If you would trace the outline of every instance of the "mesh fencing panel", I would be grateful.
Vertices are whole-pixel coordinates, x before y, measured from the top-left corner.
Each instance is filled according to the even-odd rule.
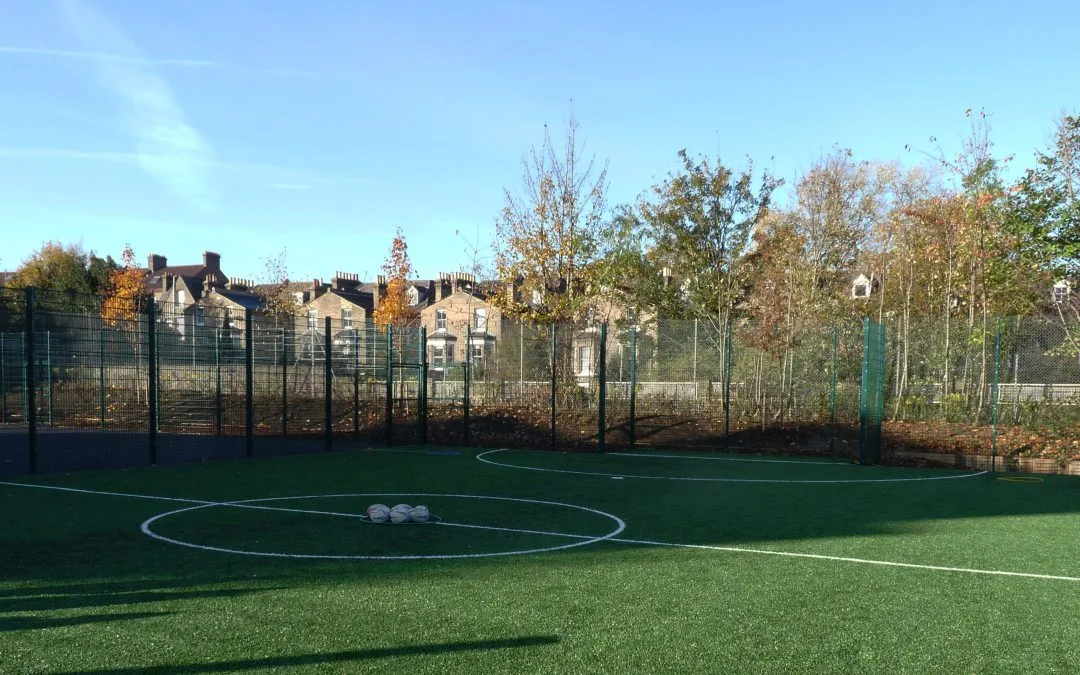
[[[478,326],[380,329],[367,320],[261,316],[243,308],[154,303],[108,310],[102,299],[39,291],[29,305],[27,291],[0,288],[0,471],[15,472],[113,466],[331,449],[335,442],[412,443],[593,450],[657,447],[858,455],[865,334],[856,322],[827,326],[790,326],[767,332],[738,320],[729,326],[711,320],[660,321],[636,325],[581,323],[537,326],[514,320]],[[1029,469],[1035,461],[1059,468],[1080,457],[1080,316],[1066,305],[1045,316],[995,319],[959,314],[933,319],[887,319],[873,345],[880,400],[871,401],[871,418],[880,419],[882,461],[900,463],[965,455],[998,456],[997,469]]]

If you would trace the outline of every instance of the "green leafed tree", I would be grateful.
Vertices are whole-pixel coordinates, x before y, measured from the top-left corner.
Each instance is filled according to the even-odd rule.
[[[718,334],[728,324],[735,307],[744,294],[749,270],[742,262],[752,235],[766,213],[774,191],[783,182],[765,173],[755,179],[752,162],[742,169],[734,169],[704,157],[691,157],[684,149],[678,152],[681,168],[651,190],[651,195],[640,204],[640,219],[653,247],[652,254],[655,260],[671,269],[676,279],[678,294],[666,296],[668,306],[658,308],[661,314],[674,315],[684,312],[712,323]]]
[[[1080,115],[1063,115],[1058,118],[1048,149],[1036,151],[1034,168],[1028,169],[1012,191],[1010,229],[1017,234],[1023,245],[1053,268],[1059,276],[1080,274]]]
[[[119,267],[110,259],[104,261],[85,251],[80,244],[66,245],[57,242],[47,242],[24,261],[8,282],[8,287],[17,289],[31,287],[38,289],[40,301],[43,307],[56,310],[81,312],[96,308],[99,303],[94,296],[107,290],[109,274]]]

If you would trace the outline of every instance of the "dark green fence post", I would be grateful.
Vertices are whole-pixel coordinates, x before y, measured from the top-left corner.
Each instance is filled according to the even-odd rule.
[[[245,308],[245,315],[245,442],[245,455],[251,458],[254,454],[254,373],[253,312],[251,308]]]
[[[551,420],[550,418],[550,443],[552,451],[556,449],[557,439],[557,435],[556,431],[557,427],[556,412],[557,378],[556,374],[557,358],[557,324],[553,323],[551,327],[551,364],[550,401]]]
[[[632,449],[636,442],[636,374],[637,354],[636,350],[637,346],[637,329],[635,325],[631,330],[631,346],[629,370],[630,383],[629,400],[629,442]]]
[[[283,437],[288,435],[288,333],[287,329],[283,327],[281,332],[282,337],[281,354],[282,373],[281,426],[281,433]]]
[[[599,452],[605,452],[606,446],[606,353],[607,323],[600,323],[600,342],[598,352],[598,374],[599,378],[598,387],[598,446]]]
[[[359,439],[359,403],[360,399],[359,392],[359,333],[359,329],[354,326],[353,329],[353,433],[354,441]]]
[[[392,357],[393,349],[393,328],[389,323],[386,327],[386,372],[385,376],[386,384],[386,400],[385,413],[386,417],[385,424],[386,445],[389,447],[393,445],[393,361]]]
[[[832,338],[831,367],[831,384],[830,407],[830,421],[829,436],[830,452],[835,452],[835,418],[837,387],[838,344],[838,326],[834,326]]]
[[[53,400],[54,388],[53,375],[51,365],[51,331],[45,331],[45,346],[46,350],[45,359],[45,375],[47,379],[47,385],[46,389],[48,400],[48,425],[52,426],[54,422],[54,409]]]
[[[106,416],[107,412],[106,401],[105,356],[106,358],[105,339],[105,330],[102,326],[99,330],[99,428],[103,431],[106,427]]]
[[[464,431],[464,445],[469,447],[470,443],[470,382],[471,362],[472,358],[471,353],[471,319],[466,322],[465,356],[464,371],[463,417]]]
[[[992,405],[993,427],[992,437],[991,472],[996,471],[997,444],[999,412],[999,388],[1000,370],[1001,332],[1001,320],[999,316],[995,323],[995,350],[994,375],[992,391]]]
[[[8,382],[6,374],[6,337],[4,333],[0,331],[0,424],[6,424],[8,416],[7,409],[7,398],[8,394],[7,390]]]
[[[733,354],[733,348],[732,325],[730,321],[726,324],[724,364],[724,404],[725,424],[724,431],[725,445],[728,445],[730,433],[730,409]]]
[[[428,439],[428,420],[427,397],[427,381],[428,369],[426,347],[426,338],[427,336],[426,327],[421,326],[419,330],[419,348],[418,346],[420,366],[418,377],[418,398],[420,433],[420,442],[427,445]]]
[[[37,473],[37,436],[35,347],[36,338],[35,329],[35,288],[29,286],[25,291],[25,335],[24,358],[26,390],[25,394],[26,408],[26,419],[28,435],[28,468],[31,473]]]
[[[157,313],[155,299],[151,296],[147,301],[146,315],[147,319],[147,349],[148,371],[147,390],[149,413],[149,435],[148,444],[149,462],[154,466],[157,462],[158,403],[159,367],[157,349]]]
[[[222,374],[220,345],[221,337],[221,329],[217,328],[215,336],[215,349],[214,353],[215,365],[215,427],[216,435],[222,435],[223,408],[222,395]]]
[[[332,320],[330,316],[326,316],[324,322],[325,332],[324,341],[324,443],[326,452],[332,451],[333,400],[332,338]]]

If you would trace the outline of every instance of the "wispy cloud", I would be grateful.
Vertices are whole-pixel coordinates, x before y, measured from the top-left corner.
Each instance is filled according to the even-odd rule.
[[[0,45],[0,54],[35,57],[117,63],[140,66],[187,69],[210,69],[234,71],[245,74],[257,74],[275,76],[311,78],[327,78],[331,76],[322,73],[300,69],[259,67],[214,60],[182,58],[154,58],[117,53],[20,46]]]
[[[94,59],[103,86],[117,97],[123,112],[123,126],[134,142],[137,160],[142,169],[188,203],[204,207],[212,205],[211,191],[207,179],[206,166],[214,162],[214,153],[209,143],[186,120],[183,111],[167,83],[156,72],[153,61],[114,22],[81,0],[59,0],[58,4],[65,22],[91,54],[115,54],[118,58]]]
[[[190,160],[192,165],[208,173],[215,172],[222,178],[234,178],[240,181],[269,188],[284,190],[308,190],[343,185],[368,183],[367,179],[354,176],[330,175],[268,164],[245,162],[230,162],[204,158]],[[85,161],[105,163],[123,166],[141,167],[147,158],[146,154],[110,151],[91,151],[57,148],[22,148],[0,147],[0,158],[20,160],[73,161]]]

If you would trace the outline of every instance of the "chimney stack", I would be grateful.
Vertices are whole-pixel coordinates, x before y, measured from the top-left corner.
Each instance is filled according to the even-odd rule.
[[[167,257],[151,253],[148,257],[148,266],[151,273],[152,274],[156,273],[163,269],[167,266]]]
[[[204,266],[208,271],[215,272],[220,272],[220,254],[212,251],[205,251],[203,256]]]
[[[337,271],[331,281],[332,288],[336,290],[355,291],[360,285],[359,274],[347,273]]]

